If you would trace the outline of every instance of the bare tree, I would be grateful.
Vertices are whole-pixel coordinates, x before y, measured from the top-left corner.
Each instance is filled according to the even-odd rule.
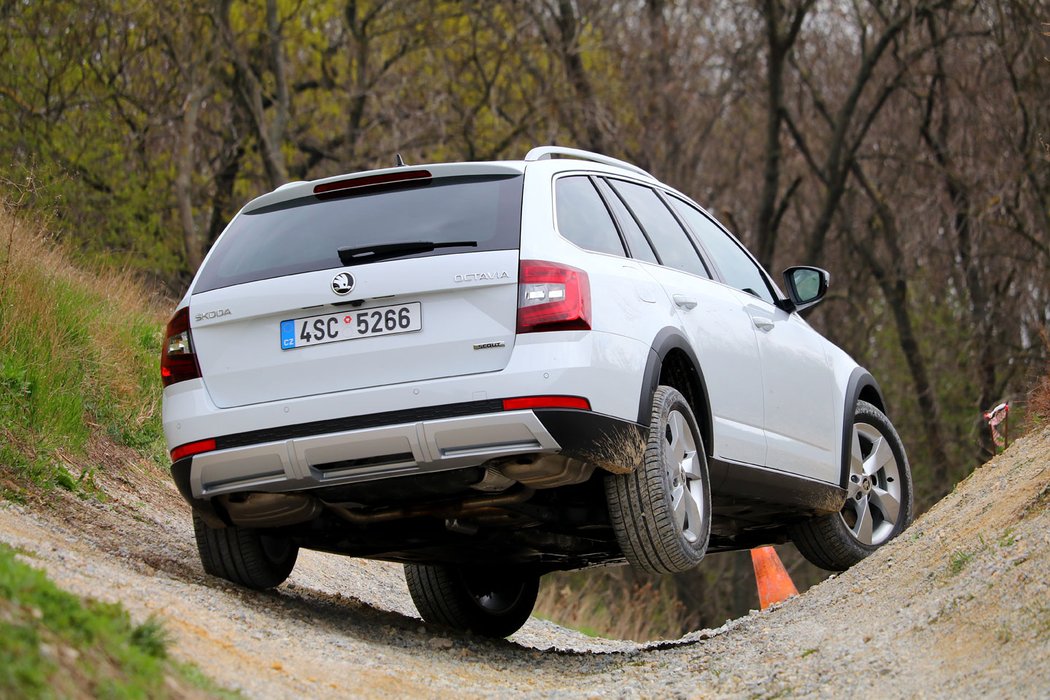
[[[285,140],[291,106],[291,96],[288,86],[287,66],[282,39],[282,19],[279,14],[276,0],[267,0],[265,7],[265,24],[262,60],[252,60],[257,53],[244,43],[248,40],[234,31],[231,20],[231,0],[219,0],[215,9],[215,21],[235,69],[231,86],[251,121],[269,186],[275,188],[287,181],[288,173],[282,146]],[[264,89],[264,75],[267,71],[272,75],[274,87],[272,91]]]
[[[857,37],[856,64],[847,80],[845,93],[835,107],[827,94],[828,86],[818,78],[812,66],[804,65],[794,52],[789,58],[822,124],[813,137],[805,135],[799,119],[789,113],[783,115],[795,143],[821,184],[822,194],[816,221],[806,233],[805,259],[815,261],[822,260],[824,246],[856,161],[870,130],[894,94],[903,87],[909,69],[930,47],[921,46],[911,49],[908,56],[897,62],[897,70],[882,70],[894,51],[900,47],[898,40],[918,19],[951,0],[931,2],[901,3],[888,14],[881,3],[872,3],[865,13],[859,5],[854,5],[854,26],[847,31]]]
[[[595,89],[583,62],[584,50],[581,39],[586,23],[601,14],[601,4],[591,1],[577,0],[544,0],[538,3],[525,3],[526,10],[531,16],[543,42],[557,60],[562,74],[550,76],[555,83],[546,87],[552,89],[563,80],[568,86],[566,98],[557,102],[563,126],[569,129],[574,143],[583,148],[601,152],[610,152],[604,125],[605,111],[595,95]]]
[[[783,125],[788,113],[784,81],[790,55],[806,17],[815,4],[815,0],[801,0],[785,7],[780,0],[762,0],[759,5],[765,26],[766,56],[766,114],[764,160],[762,191],[759,200],[756,228],[756,256],[765,267],[772,266],[777,240],[777,233],[792,198],[802,181],[797,175],[782,195],[780,191],[783,155],[782,135]]]

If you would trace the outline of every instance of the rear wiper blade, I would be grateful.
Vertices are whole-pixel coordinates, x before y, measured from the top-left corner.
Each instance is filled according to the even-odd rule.
[[[466,247],[477,247],[478,243],[474,241],[455,241],[445,242],[417,241],[371,245],[369,246],[339,248],[337,252],[342,263],[347,266],[367,263],[410,255],[418,253],[430,252],[439,248]]]

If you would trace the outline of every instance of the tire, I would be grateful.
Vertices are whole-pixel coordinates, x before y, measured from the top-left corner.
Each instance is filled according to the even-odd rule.
[[[888,418],[876,407],[865,401],[858,400],[852,430],[847,499],[840,512],[814,518],[795,526],[791,532],[792,539],[805,558],[817,566],[832,571],[842,571],[863,559],[904,530],[911,522],[913,515],[913,493],[910,467],[901,440]]]
[[[684,396],[671,386],[659,386],[654,396],[649,433],[642,463],[633,472],[606,476],[605,488],[610,519],[617,539],[629,563],[636,568],[653,573],[678,573],[694,568],[702,559],[707,549],[711,526],[711,499],[709,475],[703,441],[694,415]]]
[[[503,638],[515,633],[528,619],[535,605],[539,586],[539,576],[517,571],[495,572],[444,565],[405,564],[405,576],[412,599],[422,618],[427,622],[488,637]]]
[[[213,528],[206,525],[200,517],[194,514],[193,523],[198,550],[204,571],[209,574],[252,589],[263,590],[275,587],[287,579],[294,567],[299,549],[297,545],[285,538],[272,537],[262,534],[257,530],[239,527]]]

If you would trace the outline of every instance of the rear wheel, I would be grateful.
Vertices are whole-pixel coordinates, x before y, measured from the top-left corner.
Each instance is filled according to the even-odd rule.
[[[685,397],[673,387],[661,386],[655,391],[648,439],[643,461],[633,472],[606,476],[606,494],[611,522],[617,539],[628,561],[637,568],[654,573],[675,573],[689,570],[698,564],[706,552],[711,526],[711,499],[708,470],[703,443],[695,417]]]
[[[902,442],[888,418],[876,407],[864,401],[858,401],[852,429],[846,503],[840,512],[811,519],[795,527],[790,535],[799,550],[811,563],[828,570],[841,571],[858,562],[897,535],[911,522],[913,505],[911,473]]]
[[[515,570],[500,572],[446,565],[405,564],[406,581],[415,606],[425,621],[489,637],[502,638],[514,633],[527,621],[533,610],[538,592],[539,576]]]
[[[287,579],[295,565],[299,547],[286,538],[267,536],[254,529],[238,527],[216,528],[209,527],[200,517],[194,514],[193,523],[198,550],[204,572],[250,588],[261,590],[275,587]]]

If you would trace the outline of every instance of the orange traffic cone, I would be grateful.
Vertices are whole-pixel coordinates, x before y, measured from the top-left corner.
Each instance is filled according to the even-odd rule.
[[[772,546],[765,546],[752,549],[751,554],[757,585],[761,609],[765,610],[771,605],[784,601],[790,597],[799,594],[797,590],[778,555]]]

